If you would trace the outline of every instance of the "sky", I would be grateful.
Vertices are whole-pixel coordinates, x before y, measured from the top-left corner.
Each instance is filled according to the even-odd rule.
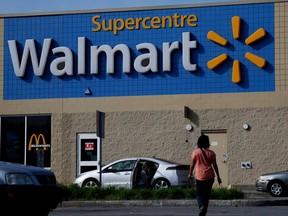
[[[206,3],[227,2],[236,1],[234,0],[0,0],[0,14],[9,14],[28,13],[51,12],[63,11],[86,10],[100,9],[117,8],[141,7],[150,6],[178,5],[187,4],[201,4]]]

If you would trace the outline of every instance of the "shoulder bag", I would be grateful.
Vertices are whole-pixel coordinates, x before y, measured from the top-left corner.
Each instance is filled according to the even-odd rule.
[[[212,163],[209,159],[205,152],[202,148],[200,148],[203,154],[205,159],[208,163],[208,164],[212,164]]]

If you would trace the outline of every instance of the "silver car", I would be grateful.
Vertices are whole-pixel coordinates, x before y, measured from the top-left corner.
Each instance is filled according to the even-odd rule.
[[[256,184],[256,190],[259,191],[266,192],[270,193],[271,196],[278,197],[287,195],[288,187],[288,171],[280,171],[282,172],[278,172],[270,173],[262,175],[257,179]]]
[[[0,195],[1,211],[1,215],[13,215],[48,216],[49,212],[56,208],[62,200],[63,195],[63,191],[62,187],[57,184],[55,176],[53,172],[42,168],[36,167],[20,164],[4,162],[0,162]]]
[[[96,187],[100,186],[105,187],[113,186],[126,188],[131,189],[137,187],[137,176],[140,171],[139,164],[147,163],[150,168],[150,174],[148,177],[148,187],[159,189],[167,188],[177,186],[185,186],[185,187],[194,185],[193,179],[188,179],[189,165],[187,165],[169,161],[162,159],[146,157],[132,157],[130,158],[126,158],[115,161],[107,165],[102,168],[102,174],[100,180],[100,170],[96,170],[85,172],[81,174],[75,179],[74,183],[79,185],[81,187]]]

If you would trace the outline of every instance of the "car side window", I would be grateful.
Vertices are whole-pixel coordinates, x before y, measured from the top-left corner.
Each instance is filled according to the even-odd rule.
[[[128,161],[124,161],[118,162],[112,165],[107,169],[112,170],[113,170],[113,172],[129,171],[132,171],[134,167],[135,162],[137,161],[134,160],[126,160]]]

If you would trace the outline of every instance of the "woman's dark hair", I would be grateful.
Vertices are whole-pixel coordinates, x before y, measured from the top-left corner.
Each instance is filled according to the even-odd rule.
[[[210,143],[209,138],[207,135],[202,134],[198,139],[198,140],[197,144],[198,148],[208,148],[210,147]]]

